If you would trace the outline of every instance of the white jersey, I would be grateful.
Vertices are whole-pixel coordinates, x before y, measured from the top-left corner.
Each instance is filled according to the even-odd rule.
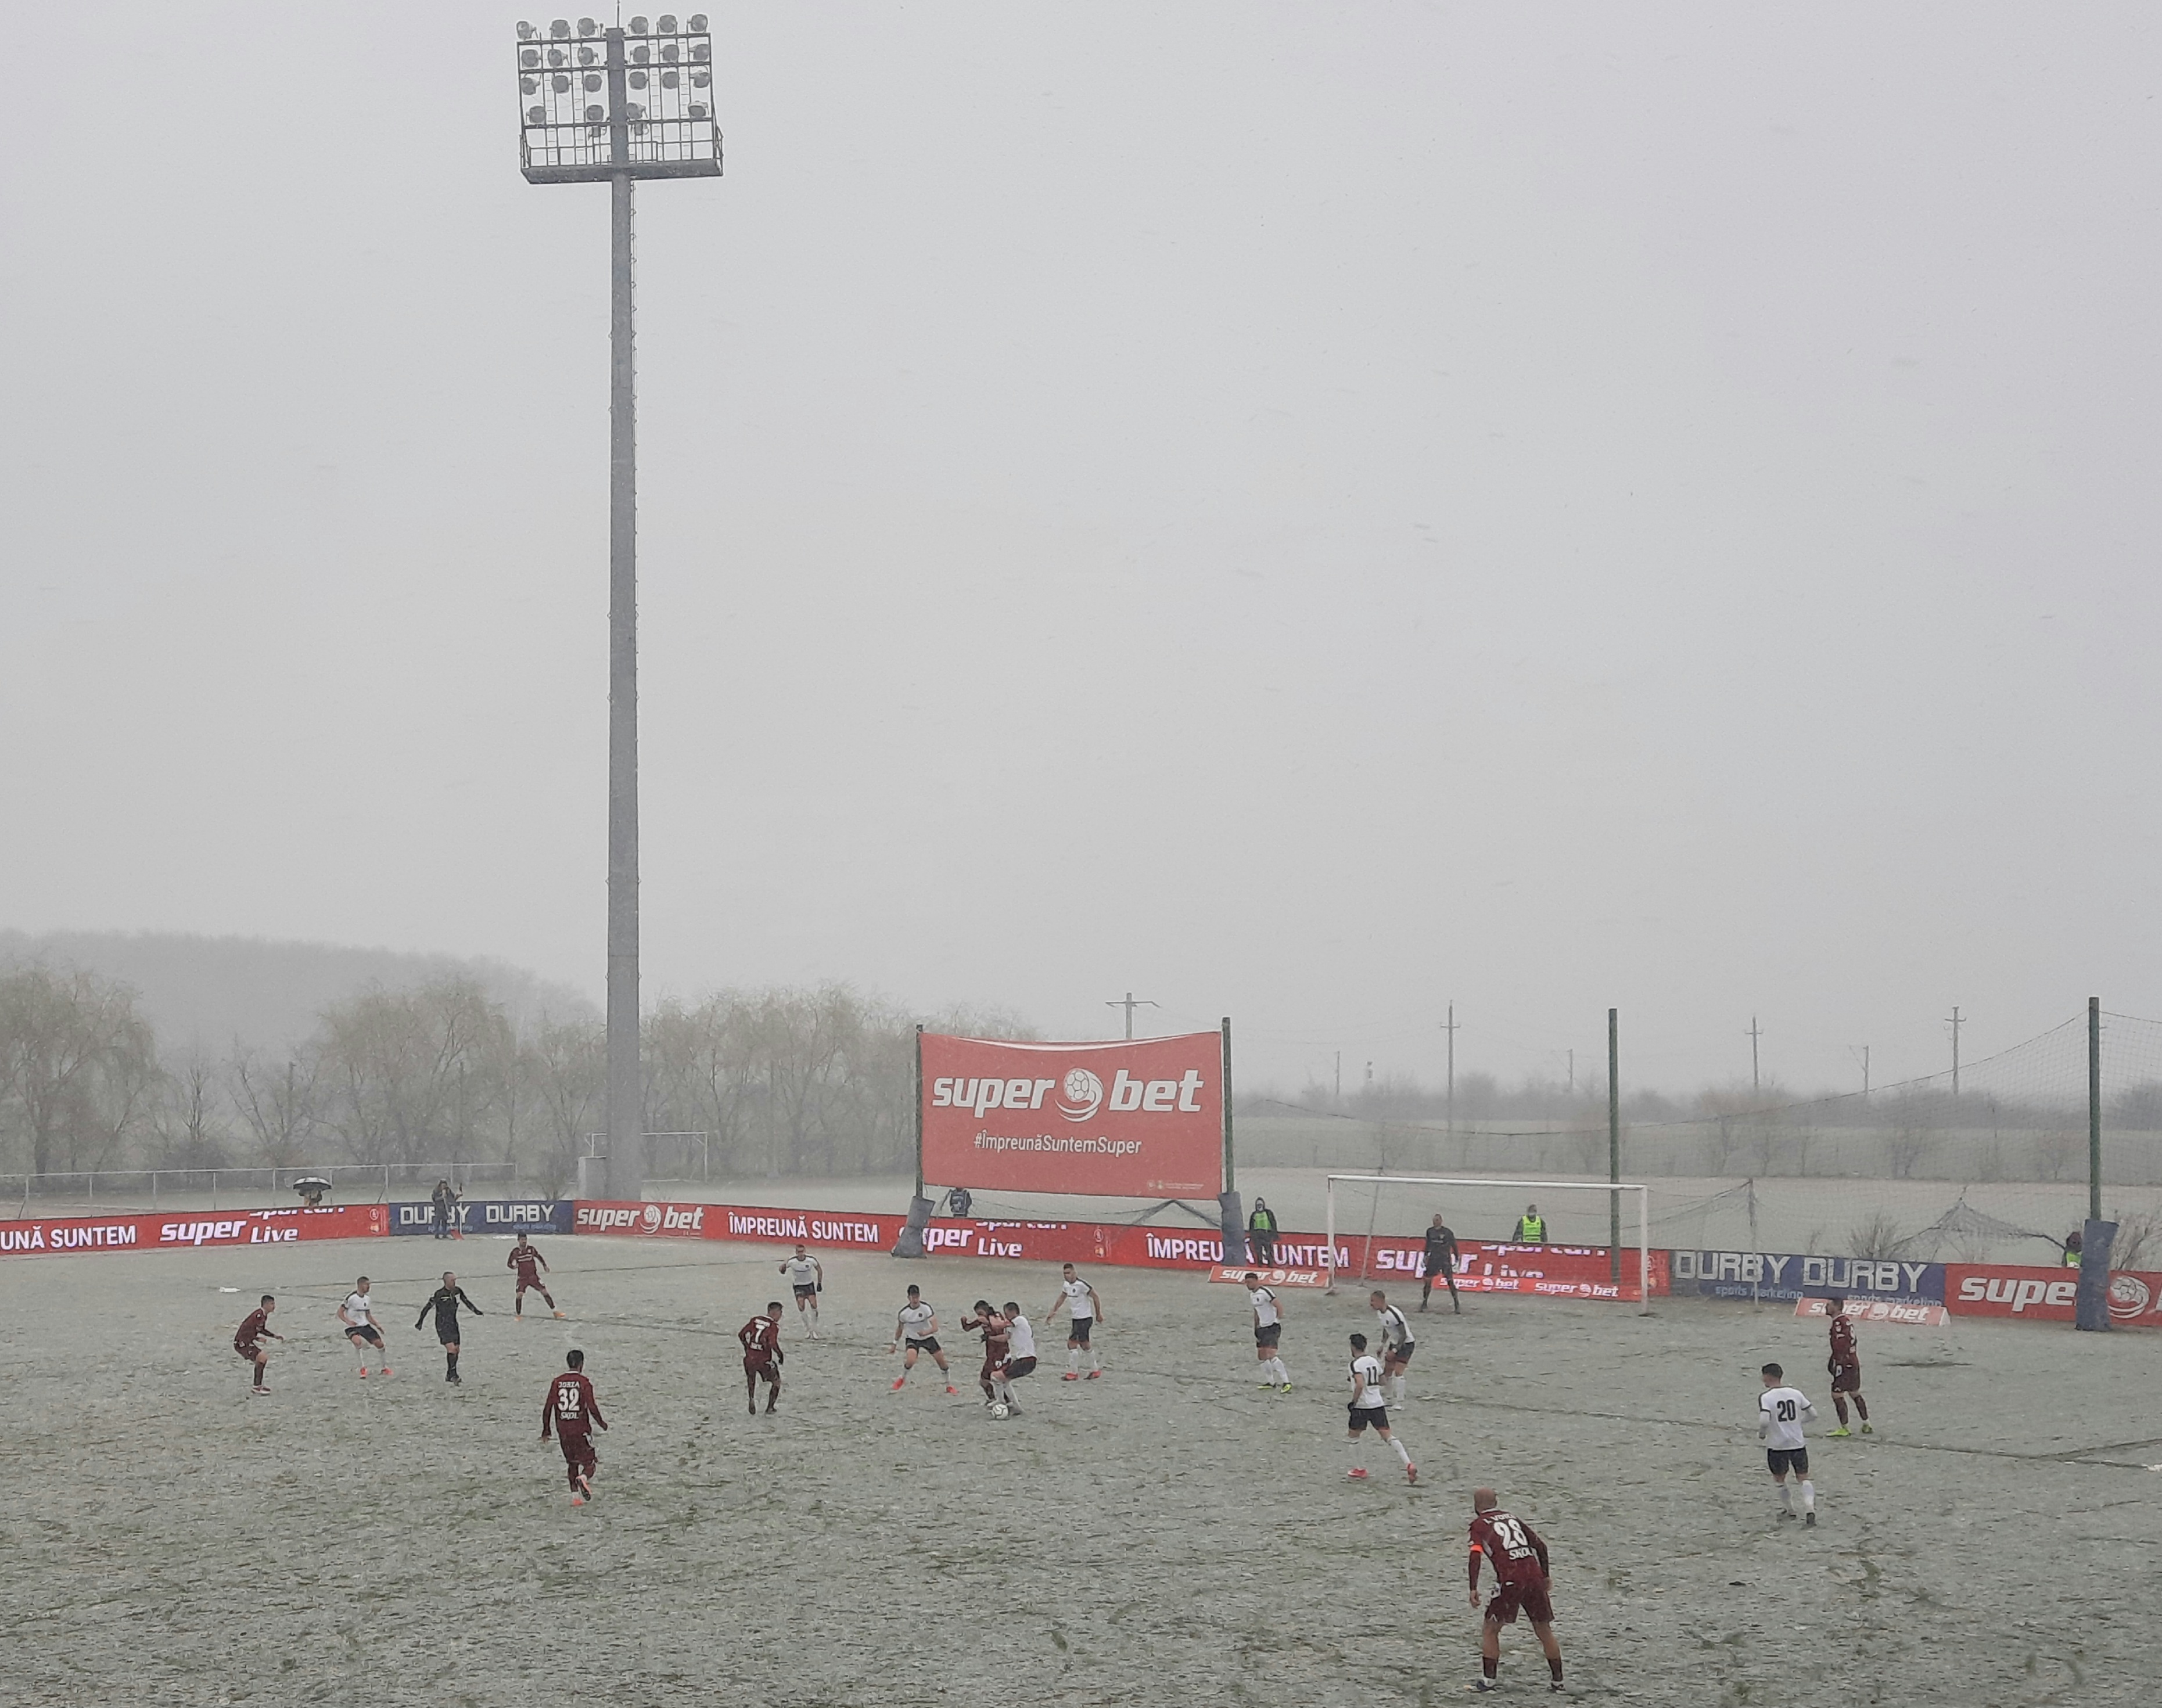
[[[1760,1431],[1769,1450],[1797,1450],[1805,1445],[1803,1423],[1816,1422],[1815,1413],[1805,1396],[1794,1387],[1783,1386],[1763,1391],[1759,1398]]]
[[[1250,1302],[1256,1313],[1257,1327],[1267,1327],[1276,1324],[1281,1320],[1274,1293],[1265,1285],[1249,1289]]]
[[[807,1256],[786,1258],[782,1267],[792,1286],[807,1288],[817,1285],[819,1267],[817,1260]]]
[[[1061,1280],[1060,1288],[1066,1302],[1069,1315],[1073,1319],[1093,1319],[1095,1309],[1090,1284],[1077,1278],[1071,1280]]]
[[[912,1340],[932,1338],[935,1308],[927,1302],[904,1306],[898,1315],[904,1339]]]
[[[357,1291],[348,1294],[343,1307],[349,1326],[373,1326],[372,1300],[369,1294]]]
[[[1014,1359],[1031,1358],[1037,1355],[1033,1329],[1024,1315],[1016,1314],[1009,1318],[1009,1357]]]
[[[1376,1313],[1380,1324],[1384,1345],[1392,1350],[1413,1344],[1414,1338],[1412,1329],[1403,1311],[1398,1307],[1388,1305]]]
[[[1351,1405],[1361,1410],[1383,1408],[1385,1402],[1381,1386],[1386,1377],[1382,1362],[1371,1353],[1366,1353],[1353,1360],[1350,1368],[1360,1384]]]

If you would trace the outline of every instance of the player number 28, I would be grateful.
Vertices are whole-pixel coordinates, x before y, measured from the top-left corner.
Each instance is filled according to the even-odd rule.
[[[1520,1523],[1513,1519],[1503,1519],[1495,1526],[1496,1532],[1504,1546],[1513,1553],[1528,1549],[1529,1543]]]

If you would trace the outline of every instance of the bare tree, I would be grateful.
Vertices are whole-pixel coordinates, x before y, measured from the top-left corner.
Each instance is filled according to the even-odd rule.
[[[32,1173],[107,1166],[143,1122],[159,1073],[151,1026],[137,1013],[133,990],[94,974],[35,963],[0,975],[0,1120],[13,1131],[20,1154]]]
[[[196,1049],[164,1073],[161,1088],[163,1094],[155,1123],[156,1151],[153,1161],[156,1167],[187,1170],[218,1168],[227,1162],[220,1070],[201,1050]]]
[[[294,1167],[307,1161],[307,1147],[318,1126],[316,1097],[318,1061],[313,1051],[290,1054],[282,1068],[261,1061],[254,1050],[236,1041],[225,1068],[227,1097],[248,1131],[262,1162],[273,1167]]]

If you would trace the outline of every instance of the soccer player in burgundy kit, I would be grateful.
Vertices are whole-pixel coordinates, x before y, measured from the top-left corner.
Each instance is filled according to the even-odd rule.
[[[749,1413],[757,1415],[757,1384],[762,1378],[771,1387],[765,1409],[769,1415],[774,1412],[781,1385],[781,1367],[784,1356],[780,1344],[780,1328],[784,1308],[779,1301],[771,1301],[763,1314],[752,1317],[738,1332],[743,1348]]]
[[[1475,1516],[1470,1525],[1470,1605],[1475,1609],[1480,1604],[1479,1580],[1482,1559],[1492,1566],[1497,1582],[1482,1622],[1481,1676],[1473,1688],[1483,1691],[1496,1689],[1501,1626],[1514,1623],[1520,1612],[1529,1620],[1550,1667],[1550,1691],[1563,1690],[1563,1659],[1554,1632],[1548,1582],[1549,1556],[1547,1545],[1528,1524],[1501,1507],[1495,1491],[1482,1487],[1474,1492]]]
[[[1829,1302],[1830,1353],[1826,1367],[1830,1376],[1833,1402],[1839,1423],[1829,1434],[1835,1438],[1848,1438],[1848,1402],[1851,1398],[1861,1420],[1861,1434],[1873,1434],[1867,1406],[1861,1391],[1861,1366],[1851,1322],[1845,1315],[1846,1299],[1836,1295]]]
[[[521,1231],[507,1258],[507,1266],[517,1271],[514,1311],[514,1319],[522,1320],[523,1294],[529,1290],[538,1291],[556,1319],[565,1319],[566,1314],[556,1308],[552,1296],[540,1277],[549,1265]]]
[[[593,1425],[605,1430],[609,1427],[601,1413],[591,1381],[582,1373],[583,1352],[574,1349],[566,1355],[567,1370],[552,1380],[543,1403],[541,1439],[548,1439],[552,1429],[559,1440],[566,1462],[572,1506],[580,1506],[593,1496],[592,1479],[597,1474],[598,1455],[590,1435]]]
[[[985,1299],[979,1299],[974,1307],[977,1314],[963,1318],[963,1329],[980,1331],[984,1348],[984,1359],[978,1377],[986,1407],[1005,1402],[1010,1409],[1010,1396],[1006,1388],[1005,1367],[1010,1356],[1009,1320]]]
[[[261,1298],[259,1307],[241,1322],[233,1340],[234,1350],[253,1366],[252,1394],[263,1395],[270,1392],[264,1381],[268,1355],[259,1343],[264,1338],[281,1340],[285,1338],[267,1329],[269,1317],[275,1308],[274,1297],[267,1293]]]

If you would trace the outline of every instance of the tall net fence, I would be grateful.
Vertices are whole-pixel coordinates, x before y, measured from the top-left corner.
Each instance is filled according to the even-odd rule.
[[[2088,1020],[2083,1014],[2013,1047],[1959,1069],[1849,1094],[1759,1105],[1744,1094],[1680,1118],[1624,1120],[1622,1178],[1651,1186],[1653,1244],[1675,1249],[1784,1251],[1929,1261],[2053,1263],[2088,1210],[2089,1097]],[[1394,1121],[1326,1116],[1281,1105],[1241,1110],[1237,1133],[1242,1170],[1264,1172],[1289,1206],[1303,1207],[1309,1170],[1597,1180],[1608,1172],[1607,1126]],[[2162,1021],[2104,1012],[2100,1033],[2103,1214],[2120,1222],[2117,1267],[2162,1267]],[[1381,1232],[1411,1232],[1439,1208],[1465,1237],[1503,1239],[1522,1207],[1432,1205],[1418,1189],[1377,1188],[1371,1212]],[[1606,1235],[1604,1206],[1542,1204],[1557,1241],[1601,1244]]]

